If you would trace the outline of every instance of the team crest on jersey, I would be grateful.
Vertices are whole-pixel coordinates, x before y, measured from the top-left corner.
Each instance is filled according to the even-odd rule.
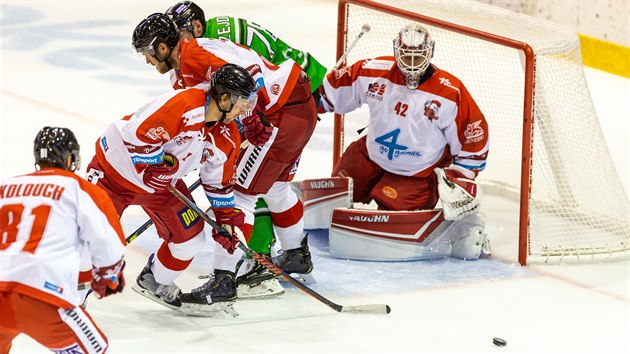
[[[181,223],[184,228],[184,229],[188,229],[198,222],[200,220],[199,216],[196,212],[191,209],[187,207],[186,207],[182,209],[177,213]]]
[[[275,95],[277,95],[279,94],[281,90],[281,86],[278,84],[273,84],[271,87],[270,91]]]
[[[367,97],[381,101],[383,100],[383,96],[387,86],[386,84],[380,84],[376,82],[371,84],[368,87]]]
[[[441,104],[439,101],[435,100],[430,100],[432,101],[426,101],[424,105],[424,114],[430,121],[437,120],[439,119],[438,114]]]
[[[209,148],[205,148],[202,154],[200,163],[205,163],[205,162],[210,160],[214,155],[214,151],[213,150]]]
[[[480,141],[484,139],[485,133],[484,129],[480,126],[481,124],[481,120],[478,120],[467,125],[466,131],[463,133],[466,139],[464,143],[475,143]]]
[[[152,128],[148,130],[146,134],[152,139],[157,141],[158,140],[170,140],[170,137],[168,133],[164,128],[160,126],[161,127]]]
[[[206,73],[206,78],[209,80],[211,80],[212,74],[213,76],[212,66],[209,66]]]

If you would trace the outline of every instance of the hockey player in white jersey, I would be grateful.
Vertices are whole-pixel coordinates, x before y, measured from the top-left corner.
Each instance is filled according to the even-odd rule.
[[[452,255],[468,259],[479,258],[485,239],[483,216],[477,214],[481,195],[474,178],[485,168],[489,145],[489,130],[485,117],[462,82],[453,75],[430,63],[435,44],[425,28],[416,23],[403,27],[394,40],[394,55],[361,60],[352,65],[329,73],[322,86],[322,106],[324,110],[342,114],[352,111],[365,104],[370,108],[370,114],[367,135],[352,143],[343,154],[333,171],[333,176],[352,177],[354,202],[370,203],[373,199],[381,211],[431,211],[441,199],[443,208],[434,212],[411,236],[415,246],[421,244],[431,251],[415,258],[431,258]],[[372,230],[369,236],[352,234],[344,223],[350,216],[334,219],[331,231],[331,252],[351,258],[377,259],[374,255],[357,250],[357,245],[346,238],[377,237],[380,241],[405,242],[404,236]],[[436,230],[442,237],[438,241],[446,245],[441,252],[435,252],[435,245],[428,244],[433,238],[426,234],[428,222],[433,223],[432,232],[444,219],[459,221],[446,223]],[[343,229],[343,243],[336,240],[338,230]],[[389,219],[398,217],[396,213],[382,212]],[[366,217],[373,222],[383,219]],[[406,254],[402,259],[413,259]]]
[[[34,143],[35,166],[39,168],[36,172],[7,179],[0,183],[0,353],[8,353],[13,339],[20,333],[28,335],[55,353],[105,353],[108,346],[107,338],[80,305],[83,300],[78,291],[80,256],[85,250],[93,263],[91,288],[98,299],[122,291],[124,286],[123,269],[124,236],[113,203],[104,191],[73,173],[80,168],[79,145],[72,132],[66,128],[44,127],[39,132]]]

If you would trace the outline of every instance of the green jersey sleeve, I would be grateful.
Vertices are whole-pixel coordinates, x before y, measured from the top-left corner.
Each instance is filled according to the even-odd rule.
[[[209,38],[225,38],[242,45],[249,47],[260,55],[273,63],[278,65],[290,58],[300,65],[309,77],[314,92],[321,84],[326,74],[327,69],[308,53],[291,47],[266,29],[255,23],[243,19],[226,16],[220,16],[207,20],[204,37]]]

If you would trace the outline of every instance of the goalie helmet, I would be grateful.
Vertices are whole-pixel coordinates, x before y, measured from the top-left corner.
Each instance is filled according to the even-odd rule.
[[[430,65],[430,61],[433,55],[434,43],[429,34],[427,29],[417,24],[411,24],[404,27],[393,41],[394,53],[398,67],[405,77],[406,81],[406,86],[410,89],[414,89],[418,86],[420,79]]]
[[[139,23],[134,30],[132,38],[132,45],[139,54],[145,52],[157,59],[157,49],[160,43],[165,43],[171,50],[179,42],[179,32],[172,20],[167,15],[160,13],[154,13]]]
[[[65,170],[74,171],[80,168],[80,146],[72,131],[66,128],[52,127],[44,127],[38,133],[34,141],[34,150],[35,164],[38,165],[43,162]],[[72,164],[67,168],[66,163],[68,156],[72,156]]]
[[[175,24],[180,31],[188,31],[194,34],[194,29],[193,24],[194,20],[199,20],[205,32],[205,15],[202,9],[192,1],[181,1],[169,8],[165,13]]]

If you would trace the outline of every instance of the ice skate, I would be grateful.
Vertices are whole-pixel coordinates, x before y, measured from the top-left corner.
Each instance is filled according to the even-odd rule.
[[[306,235],[301,242],[301,247],[293,249],[286,250],[275,259],[275,264],[285,272],[289,274],[298,280],[306,284],[313,284],[317,282],[312,275],[309,274],[313,271],[313,266],[307,241],[308,235]]]
[[[153,253],[149,258],[149,260],[147,264],[139,275],[136,280],[136,284],[132,285],[132,289],[138,293],[162,305],[171,309],[178,310],[180,309],[181,305],[179,298],[181,291],[178,286],[173,283],[168,285],[160,284],[156,281],[150,268],[153,261]]]
[[[184,293],[180,295],[181,306],[180,311],[188,315],[205,317],[228,318],[238,317],[238,313],[234,310],[233,305],[234,301],[237,297],[235,274],[232,272],[224,270],[214,270],[214,276],[210,278],[208,282],[199,287],[194,289],[189,293]]]
[[[237,292],[239,300],[258,299],[265,299],[275,297],[284,294],[284,289],[274,274],[259,263],[253,259],[243,259],[236,268],[246,267],[244,273],[237,277]],[[260,254],[265,258],[270,261],[272,260],[269,254]]]

